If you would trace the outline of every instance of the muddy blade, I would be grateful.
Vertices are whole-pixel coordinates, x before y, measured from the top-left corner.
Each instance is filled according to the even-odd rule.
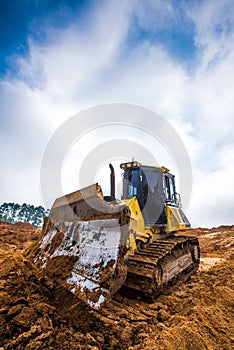
[[[57,282],[65,286],[73,293],[93,308],[97,309],[101,308],[124,283],[127,275],[127,267],[124,261],[126,250],[126,243],[128,232],[128,209],[122,205],[111,205],[90,191],[88,199],[90,204],[82,199],[76,200],[72,203],[66,203],[60,199],[60,205],[54,205],[51,212],[51,216],[44,225],[42,237],[37,246],[31,254],[35,264],[43,268],[46,274]],[[75,214],[75,211],[81,212],[83,220]],[[77,192],[76,199],[81,194]]]

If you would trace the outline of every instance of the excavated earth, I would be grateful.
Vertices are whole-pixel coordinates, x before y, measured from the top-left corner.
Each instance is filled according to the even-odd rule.
[[[215,350],[234,349],[234,295],[233,291],[234,251],[234,226],[223,226],[211,229],[197,229],[191,230],[186,234],[198,236],[200,242],[201,250],[201,261],[200,268],[190,279],[168,289],[167,293],[150,303],[128,292],[128,296],[122,292],[117,293],[112,301],[102,311],[95,311],[88,308],[85,304],[62,287],[56,286],[49,280],[25,257],[24,252],[40,235],[40,230],[26,223],[20,223],[13,225],[0,222],[0,350],[21,349],[29,350],[56,349],[125,349],[158,349],[163,350],[178,349]]]

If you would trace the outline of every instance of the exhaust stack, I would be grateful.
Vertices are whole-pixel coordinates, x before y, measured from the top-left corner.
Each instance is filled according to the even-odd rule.
[[[110,162],[109,166],[111,171],[110,178],[110,195],[115,201],[115,173],[113,165]]]

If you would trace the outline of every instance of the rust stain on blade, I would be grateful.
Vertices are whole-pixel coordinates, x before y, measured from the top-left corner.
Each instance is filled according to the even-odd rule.
[[[124,259],[127,251],[126,244],[128,237],[128,228],[130,217],[130,213],[128,207],[123,203],[108,203],[103,198],[101,188],[97,183],[88,187],[69,194],[63,197],[56,199],[50,213],[49,218],[45,220],[42,235],[40,239],[30,253],[31,257],[36,265],[43,269],[44,273],[56,284],[60,284],[65,286],[76,295],[92,307],[97,309],[103,306],[120,287],[124,284],[127,274],[127,267]]]
[[[122,285],[126,279],[127,271],[127,267],[124,262],[125,246],[122,245],[124,232],[124,228],[119,225],[119,219],[109,219],[105,220],[100,220],[69,222],[57,222],[53,224],[44,236],[39,247],[38,252],[34,258],[34,262],[42,266],[49,273],[59,266],[61,260],[61,268],[66,271],[64,283],[67,288],[93,308],[98,309],[103,306]],[[70,264],[64,260],[68,256]],[[57,244],[53,241],[56,239]],[[65,262],[66,266],[63,266]]]

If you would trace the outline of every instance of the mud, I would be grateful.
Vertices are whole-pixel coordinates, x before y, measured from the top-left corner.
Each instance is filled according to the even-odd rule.
[[[188,235],[194,235],[199,238],[201,249],[201,262],[199,270],[190,279],[170,288],[167,292],[152,303],[142,300],[135,293],[120,291],[103,310],[99,311],[92,310],[70,292],[43,276],[41,271],[24,256],[24,251],[32,244],[36,242],[40,234],[40,230],[34,228],[29,224],[19,223],[15,225],[0,223],[0,349],[70,349],[130,349],[153,349],[168,350],[173,349],[220,350],[234,348],[234,331],[233,324],[234,314],[233,279],[234,257],[234,227],[224,226],[210,230],[201,228],[188,231]]]

